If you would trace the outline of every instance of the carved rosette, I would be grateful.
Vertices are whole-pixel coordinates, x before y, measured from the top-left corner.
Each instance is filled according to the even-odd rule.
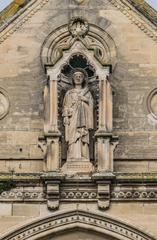
[[[73,18],[70,20],[68,28],[69,28],[69,31],[73,37],[77,38],[82,37],[86,37],[84,36],[88,33],[89,29],[89,25],[88,22],[84,19],[80,17],[76,17],[74,18]]]

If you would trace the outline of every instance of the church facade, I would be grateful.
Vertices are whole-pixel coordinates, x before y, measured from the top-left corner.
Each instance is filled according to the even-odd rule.
[[[157,235],[156,223],[157,219],[157,53],[157,12],[143,1],[133,0],[23,0],[14,2],[1,13],[0,24],[0,146],[0,240],[58,240],[67,239],[86,240],[90,239],[121,240],[155,240]]]

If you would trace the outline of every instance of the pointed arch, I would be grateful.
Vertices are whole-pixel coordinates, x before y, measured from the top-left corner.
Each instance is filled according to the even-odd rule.
[[[157,240],[156,238],[130,225],[120,221],[113,218],[97,212],[90,212],[79,210],[73,210],[75,211],[63,212],[56,212],[49,216],[45,218],[37,220],[27,225],[21,227],[12,232],[5,235],[1,236],[0,240],[37,240],[40,238],[48,236],[53,236],[53,234],[59,233],[65,231],[75,229],[79,229],[91,231],[95,231],[96,233],[100,233],[106,236],[112,237],[118,240]]]

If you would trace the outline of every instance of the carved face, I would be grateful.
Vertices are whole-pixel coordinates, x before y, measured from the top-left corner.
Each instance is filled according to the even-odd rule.
[[[83,73],[78,71],[79,72],[75,72],[73,75],[73,80],[75,85],[82,85],[82,84],[84,81],[84,74]]]

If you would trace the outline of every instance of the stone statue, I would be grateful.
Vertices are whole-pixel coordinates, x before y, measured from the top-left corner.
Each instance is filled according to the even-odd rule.
[[[72,76],[72,80],[74,88],[68,91],[65,95],[63,103],[63,118],[65,129],[65,139],[68,144],[67,161],[78,161],[82,160],[89,161],[89,130],[93,128],[93,98],[88,88],[87,83],[88,78],[85,70],[79,68],[74,70]]]

